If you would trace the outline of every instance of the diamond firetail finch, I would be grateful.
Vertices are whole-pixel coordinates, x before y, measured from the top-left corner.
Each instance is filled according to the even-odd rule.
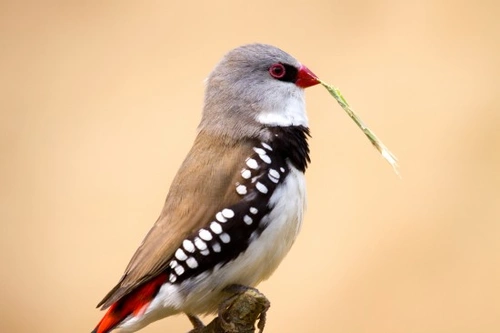
[[[305,108],[304,89],[320,83],[315,75],[292,56],[273,46],[260,44],[251,44],[234,49],[225,55],[207,79],[202,117],[194,143],[172,183],[160,216],[135,253],[118,283],[97,306],[107,311],[92,333],[106,333],[118,328],[122,332],[134,332],[159,319],[183,312],[193,319],[197,315],[217,312],[219,304],[229,296],[222,290],[231,285],[253,287],[273,273],[294,243],[302,222],[306,198],[304,173],[310,160],[307,140],[309,135],[308,120]]]
[[[106,333],[118,328],[122,332],[134,332],[159,319],[180,313],[186,313],[193,323],[198,323],[197,315],[215,313],[228,295],[224,290],[232,285],[241,288],[253,287],[271,275],[289,251],[299,232],[305,208],[306,194],[304,174],[310,160],[308,143],[309,127],[305,108],[304,89],[320,83],[325,86],[388,162],[396,169],[396,158],[352,110],[338,90],[322,81],[305,66],[288,54],[274,46],[252,43],[235,49],[225,55],[209,76],[207,80],[202,117],[194,143],[172,183],[160,216],[135,253],[118,283],[97,306],[107,311],[92,333]]]

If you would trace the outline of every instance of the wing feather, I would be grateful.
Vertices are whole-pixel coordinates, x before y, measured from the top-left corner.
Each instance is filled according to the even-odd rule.
[[[105,309],[139,286],[161,273],[167,266],[170,259],[185,238],[193,232],[203,227],[218,210],[236,203],[240,199],[234,189],[234,185],[241,174],[240,166],[251,153],[254,142],[250,140],[241,141],[226,140],[200,132],[197,137],[191,150],[187,156],[173,181],[162,211],[159,217],[133,256],[118,284],[109,292],[97,306]]]

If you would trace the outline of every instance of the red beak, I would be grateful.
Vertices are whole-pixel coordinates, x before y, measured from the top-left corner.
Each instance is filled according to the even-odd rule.
[[[306,66],[302,65],[299,69],[297,76],[297,79],[295,83],[298,86],[302,88],[306,88],[320,83],[316,75],[309,70]]]

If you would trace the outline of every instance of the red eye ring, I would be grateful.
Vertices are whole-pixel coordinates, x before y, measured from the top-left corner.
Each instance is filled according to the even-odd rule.
[[[278,79],[280,79],[284,77],[286,73],[286,70],[284,65],[280,63],[275,63],[269,68],[269,72],[272,77]]]

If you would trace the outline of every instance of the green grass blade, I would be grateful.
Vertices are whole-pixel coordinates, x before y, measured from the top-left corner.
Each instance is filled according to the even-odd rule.
[[[382,156],[392,167],[395,173],[400,176],[398,169],[397,159],[375,134],[374,132],[369,129],[350,107],[349,105],[338,89],[320,80],[320,82],[329,92],[337,101],[344,110],[363,132],[367,137],[375,148],[379,151]]]

